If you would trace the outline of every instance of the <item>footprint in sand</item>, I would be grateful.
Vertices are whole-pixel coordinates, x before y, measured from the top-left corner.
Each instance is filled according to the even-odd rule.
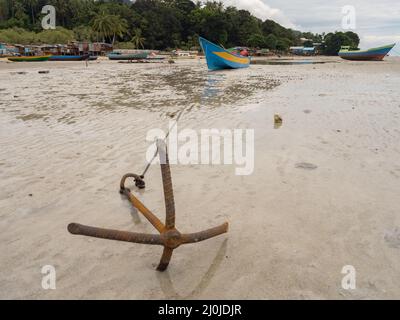
[[[303,162],[304,163],[298,163],[294,166],[298,169],[311,170],[315,170],[319,167],[316,165],[311,163],[307,163]]]
[[[385,232],[384,239],[389,247],[394,248],[400,249],[400,229],[396,227],[392,230],[388,230]]]

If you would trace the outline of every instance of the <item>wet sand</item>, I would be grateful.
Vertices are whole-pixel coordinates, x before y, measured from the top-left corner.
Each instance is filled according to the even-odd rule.
[[[393,57],[383,62],[350,62],[329,57],[331,63],[295,65],[253,65],[247,70],[207,72],[204,60],[179,61],[175,64],[121,64],[106,61],[90,62],[87,68],[83,62],[26,64],[0,62],[0,294],[0,298],[59,299],[172,299],[176,298],[207,299],[363,299],[400,298],[400,204],[399,200],[400,174],[400,60]],[[70,222],[152,234],[154,230],[118,193],[119,179],[127,172],[141,172],[145,164],[146,132],[153,128],[166,128],[169,122],[183,107],[188,109],[179,122],[179,128],[255,128],[255,170],[252,176],[235,176],[233,166],[172,166],[177,212],[177,227],[183,232],[194,232],[230,221],[229,233],[213,240],[176,249],[168,272],[158,274],[155,270],[163,248],[71,236],[66,228]],[[160,170],[155,165],[148,173],[146,190],[139,193],[142,201],[160,217],[165,217]],[[41,267],[54,264],[57,272],[57,290],[42,290]],[[357,290],[342,290],[342,267],[353,264],[357,271]],[[283,126],[275,130],[273,120],[277,112],[283,119]],[[50,70],[45,74],[39,74],[38,70]]]

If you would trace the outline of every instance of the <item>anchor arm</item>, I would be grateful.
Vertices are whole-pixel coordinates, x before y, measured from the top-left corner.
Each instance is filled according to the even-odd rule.
[[[164,224],[157,217],[135,196],[133,194],[130,189],[129,189],[125,187],[126,179],[130,177],[135,178],[135,180],[138,176],[140,178],[138,175],[134,174],[126,174],[122,179],[120,185],[120,193],[125,195],[136,209],[138,209],[145,217],[156,229],[160,233],[164,232],[165,228]]]
[[[68,224],[68,231],[72,234],[76,235],[80,235],[98,238],[112,240],[127,242],[143,244],[158,245],[165,245],[160,235],[155,235],[136,233],[107,229],[99,228],[88,226],[83,225],[75,223]]]
[[[197,233],[187,234],[183,234],[182,236],[182,240],[181,244],[188,244],[195,243],[207,240],[211,238],[215,237],[228,232],[229,224],[225,223],[221,225],[220,226],[203,231]]]

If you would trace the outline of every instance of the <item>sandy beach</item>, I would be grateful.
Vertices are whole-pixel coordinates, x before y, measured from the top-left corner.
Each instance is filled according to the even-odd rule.
[[[78,62],[8,63],[0,60],[0,298],[23,299],[365,299],[400,299],[400,89],[400,58],[388,58],[382,62],[353,62],[321,56],[302,63],[278,63],[256,64],[247,69],[231,71],[208,72],[204,60],[181,60],[174,64],[120,64],[112,61]],[[175,165],[171,167],[177,211],[177,226],[184,232],[195,232],[229,221],[229,233],[208,241],[176,249],[167,273],[155,272],[163,248],[75,236],[68,233],[67,226],[71,221],[101,227],[153,234],[154,229],[118,192],[120,178],[127,172],[141,173],[146,163],[146,133],[153,128],[166,129],[170,120],[184,107],[186,111],[178,124],[181,129],[224,128],[255,129],[255,170],[251,176],[236,176],[233,165]],[[160,168],[154,165],[146,176],[147,189],[135,192],[152,211],[164,220],[164,206]],[[43,290],[41,268],[45,265],[54,265],[57,273],[57,290]],[[341,285],[342,267],[353,265],[357,272],[357,290],[344,290]],[[274,114],[282,116],[283,126],[274,129]]]

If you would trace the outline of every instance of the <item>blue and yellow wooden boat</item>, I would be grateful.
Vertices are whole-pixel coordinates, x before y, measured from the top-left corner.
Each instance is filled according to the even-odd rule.
[[[384,59],[392,49],[395,45],[396,44],[392,44],[390,45],[384,46],[382,47],[374,48],[367,50],[351,50],[351,48],[347,46],[343,46],[339,52],[339,56],[344,59],[347,60],[370,61],[380,61]]]
[[[232,52],[221,47],[201,37],[199,37],[200,44],[204,52],[207,61],[208,69],[212,70],[231,69],[246,68],[250,66],[250,57],[245,56]]]

